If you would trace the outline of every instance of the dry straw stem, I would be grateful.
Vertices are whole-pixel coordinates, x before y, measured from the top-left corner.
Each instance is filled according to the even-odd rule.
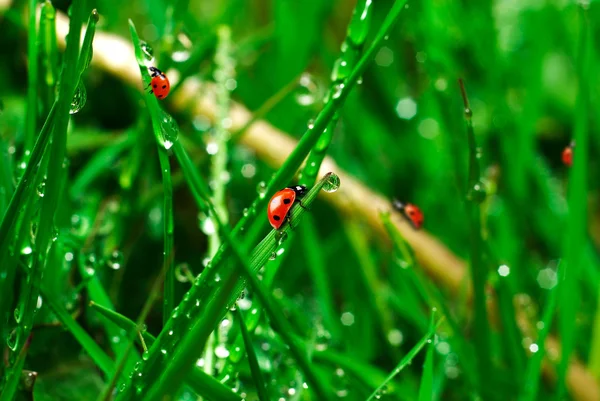
[[[423,231],[416,231],[396,213],[393,213],[392,220],[400,232],[412,247],[420,264],[433,279],[446,289],[456,293],[467,284],[466,267],[465,262],[460,259],[435,238]],[[332,170],[339,176],[342,184],[335,196],[325,196],[321,198],[329,202],[343,214],[361,217],[379,236],[381,240],[387,240],[387,235],[379,215],[380,211],[392,210],[389,200],[373,191],[337,166],[333,159],[326,157],[321,167],[320,176]],[[108,72],[131,85],[142,90],[138,66],[134,56],[133,46],[127,41],[115,35],[97,32],[93,42],[94,54],[92,65]],[[255,151],[257,156],[277,169],[296,145],[296,141],[288,135],[264,121],[256,121],[240,139],[242,143]],[[213,121],[218,113],[212,86],[193,77],[186,80],[181,89],[170,101],[173,108],[187,111],[195,115],[204,115]],[[573,397],[579,401],[597,401],[600,397],[600,391],[597,383],[581,362],[574,358],[571,363],[568,378],[568,386]],[[230,116],[232,123],[231,130],[234,132],[244,126],[251,117],[251,113],[242,105],[232,102]],[[68,18],[63,14],[57,12],[57,35],[62,47],[68,28]],[[555,350],[559,349],[559,343],[555,338],[549,337],[546,346]],[[175,71],[168,71],[172,86],[179,78]],[[551,380],[553,369],[545,368],[544,375]]]

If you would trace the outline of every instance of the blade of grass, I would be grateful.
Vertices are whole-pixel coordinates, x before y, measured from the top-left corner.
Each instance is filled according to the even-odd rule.
[[[519,397],[519,401],[533,401],[539,399],[538,396],[543,360],[546,353],[546,339],[552,327],[552,323],[558,300],[559,290],[555,287],[549,291],[545,309],[541,320],[542,326],[539,332],[537,340],[539,347],[538,351],[531,355],[527,365],[523,382],[523,388]]]
[[[431,326],[429,330],[421,340],[402,358],[396,367],[387,377],[371,394],[366,401],[371,401],[380,398],[382,394],[388,386],[401,371],[409,364],[425,345],[429,343],[431,338],[442,321],[442,319],[440,319],[437,324]]]
[[[115,364],[92,338],[73,318],[57,300],[55,295],[49,293],[42,285],[41,294],[44,302],[48,304],[59,320],[73,336],[87,353],[98,367],[102,370],[108,378],[114,373]]]
[[[270,194],[287,185],[310,151],[315,145],[323,132],[352,89],[363,74],[395,23],[407,0],[396,0],[391,8],[369,48],[362,56],[350,75],[345,79],[343,84],[338,85],[338,90],[331,97],[316,118],[313,126],[304,133],[298,144],[267,185],[265,193],[254,200],[247,214],[242,217],[233,230],[234,238],[251,225],[259,227],[266,224],[264,219],[256,219],[258,210],[263,211],[269,198],[264,194]],[[249,235],[244,236],[247,244],[254,244],[260,236],[260,228],[248,228]],[[225,248],[222,248],[213,260],[212,268],[206,270],[206,276],[212,276],[211,270],[217,266]]]
[[[40,284],[51,239],[54,225],[54,218],[58,204],[61,184],[65,173],[63,167],[64,157],[66,150],[66,137],[69,118],[69,111],[77,83],[82,71],[78,71],[79,46],[85,1],[75,2],[71,9],[71,17],[69,25],[69,38],[63,62],[63,67],[61,78],[62,83],[55,106],[56,114],[53,119],[52,132],[52,143],[50,147],[50,156],[47,171],[48,178],[41,209],[40,220],[37,231],[36,248],[32,253],[33,264],[30,271],[30,278],[21,294],[18,307],[19,323],[16,329],[15,349],[20,351],[23,346],[23,338],[28,338],[32,328],[34,315],[40,290]],[[13,224],[16,216],[5,215],[0,236],[7,235]],[[39,144],[38,152],[41,159],[46,142],[50,136],[48,130],[48,137],[37,142],[32,153],[32,158]],[[93,36],[97,13],[95,21],[90,18],[86,37],[91,28],[90,36]],[[15,200],[19,186],[22,188],[19,196],[23,196],[26,186],[20,182],[11,202]],[[18,375],[14,374],[10,376],[12,380],[17,380]],[[37,165],[38,161],[30,160],[30,165]],[[0,244],[4,245],[5,236]]]
[[[491,344],[490,330],[487,313],[485,289],[488,270],[483,259],[484,246],[481,229],[481,202],[486,198],[485,189],[481,179],[479,159],[472,122],[472,113],[462,78],[459,83],[463,100],[469,152],[469,168],[466,201],[470,230],[470,271],[474,292],[474,342],[477,354],[477,367],[479,388],[482,393],[493,390],[489,384],[490,380],[495,377],[492,372],[493,366],[491,359]]]
[[[175,290],[174,286],[175,278],[175,273],[170,262],[173,257],[174,232],[173,209],[173,190],[171,178],[171,171],[169,157],[166,150],[157,143],[164,192],[163,205],[164,226],[163,231],[164,244],[163,253],[163,262],[167,267],[165,279],[163,299],[163,325],[169,318],[174,308],[175,302]],[[156,125],[153,121],[153,129],[157,129]]]
[[[254,350],[252,338],[246,326],[241,309],[236,309],[236,314],[238,318],[245,347],[251,372],[257,390],[259,401],[268,401],[269,399],[267,385],[263,377],[255,350]]]
[[[206,342],[210,333],[227,308],[237,297],[243,286],[236,271],[229,271],[227,276],[223,278],[223,283],[210,298],[204,312],[193,326],[187,329],[187,333],[175,351],[175,355],[167,366],[162,366],[160,378],[148,391],[147,399],[151,401],[160,399],[165,394],[171,392],[180,385],[186,370],[192,367],[198,355],[198,349],[202,349]],[[304,374],[309,385],[321,400],[329,400],[329,391],[325,389],[312,367],[302,343],[292,334],[293,330],[283,314],[282,309],[266,290],[257,278],[254,272],[266,262],[275,246],[274,242],[269,250],[261,247],[256,258],[252,257],[249,264],[243,254],[244,248],[234,239],[226,226],[222,224],[211,203],[207,201],[212,216],[217,225],[221,237],[225,239],[230,246],[242,270],[243,275],[248,279],[258,298],[265,308],[271,320],[272,325],[289,347],[291,352]],[[309,207],[322,187],[329,181],[329,173],[303,197],[304,206]],[[290,212],[292,225],[305,212],[305,208],[296,207]],[[161,337],[152,348],[157,349]],[[270,233],[275,236],[276,229]],[[262,262],[258,264],[253,263],[257,260]],[[187,313],[185,308],[180,313]],[[204,186],[201,190],[206,194]],[[168,332],[173,333],[173,329]]]
[[[423,368],[423,372],[421,377],[421,381],[419,389],[418,401],[433,401],[433,367],[434,351],[435,345],[431,340],[427,347],[425,362]],[[433,315],[432,313],[430,326],[430,330],[434,326]]]
[[[587,234],[587,190],[589,95],[588,89],[590,77],[589,73],[590,69],[590,22],[587,11],[587,6],[580,4],[580,33],[577,64],[578,86],[577,104],[575,109],[574,136],[576,144],[576,154],[569,180],[567,234],[563,241],[564,251],[564,257],[562,271],[562,277],[559,284],[559,294],[561,309],[558,321],[559,331],[562,343],[561,359],[558,368],[558,386],[556,394],[556,400],[562,399],[566,392],[566,380],[570,357],[575,345],[577,326],[572,319],[580,308],[581,296],[578,286],[579,275],[582,269],[582,256],[584,252]]]
[[[192,388],[196,393],[209,399],[228,401],[240,401],[241,397],[233,392],[230,388],[223,384],[213,377],[205,373],[199,369],[193,369],[188,376],[185,382],[188,386]],[[138,327],[135,322],[116,312],[97,303],[91,302],[90,306],[108,320],[128,332],[135,331]],[[154,336],[146,331],[141,332],[146,345],[150,346],[157,340]]]
[[[25,124],[25,137],[24,146],[25,152],[30,151],[34,144],[35,135],[38,116],[38,66],[39,62],[38,51],[38,35],[36,19],[38,0],[29,0],[29,8],[28,51],[28,65],[27,110]]]
[[[41,56],[40,76],[44,78],[41,82],[42,90],[42,115],[46,115],[49,111],[55,99],[55,88],[58,77],[58,53],[56,31],[56,12],[51,2],[46,0],[41,5],[39,36],[39,52]]]

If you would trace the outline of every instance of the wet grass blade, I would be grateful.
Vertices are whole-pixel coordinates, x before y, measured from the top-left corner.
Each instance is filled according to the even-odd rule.
[[[427,346],[426,356],[423,368],[423,372],[421,377],[421,381],[419,389],[418,401],[433,401],[433,366],[434,352],[435,346],[432,340]],[[433,314],[430,325],[430,331],[434,325]]]
[[[192,388],[196,393],[209,399],[228,401],[240,401],[241,397],[233,392],[230,388],[226,386],[213,377],[208,375],[200,369],[193,369],[186,379],[185,384]],[[90,303],[90,306],[108,320],[127,332],[135,331],[138,327],[134,321],[116,312],[97,303]],[[141,332],[147,346],[151,346],[156,340],[154,336],[145,330]]]
[[[38,0],[29,0],[29,19],[28,42],[28,70],[27,103],[27,110],[25,124],[25,139],[24,147],[27,152],[34,146],[38,113],[38,66],[39,62],[38,51],[38,36],[36,16],[38,8]]]
[[[430,340],[442,320],[439,320],[437,324],[432,326],[424,337],[404,356],[396,367],[387,377],[371,394],[366,401],[370,401],[381,398],[382,393],[385,393],[388,386],[394,379],[406,366],[410,364],[413,359]]]
[[[531,355],[528,361],[523,382],[524,387],[518,401],[533,401],[538,399],[543,360],[546,355],[546,339],[552,327],[553,318],[557,305],[559,291],[556,287],[549,291],[548,297],[543,315],[541,321],[542,327],[539,331],[537,341],[539,348],[537,352]]]
[[[259,365],[257,356],[255,352],[251,335],[248,331],[241,310],[236,308],[237,313],[236,314],[238,318],[245,347],[252,375],[258,394],[259,401],[268,401],[269,399],[265,380],[264,379]]]
[[[463,98],[469,154],[469,167],[467,191],[466,195],[468,219],[470,227],[470,271],[474,292],[474,341],[477,354],[478,377],[480,391],[485,392],[492,390],[488,383],[495,377],[492,373],[493,365],[491,358],[491,336],[487,312],[485,291],[488,269],[483,257],[484,249],[484,241],[482,237],[481,216],[481,204],[486,197],[484,185],[481,181],[479,158],[472,121],[472,111],[467,96],[463,81],[459,80],[460,90]]]
[[[582,296],[578,284],[582,268],[582,262],[587,234],[587,199],[588,195],[587,184],[588,174],[589,110],[590,52],[590,21],[586,5],[580,4],[580,33],[577,66],[578,86],[577,104],[575,109],[574,136],[576,147],[572,170],[569,176],[568,201],[569,217],[567,221],[567,234],[564,240],[564,259],[561,267],[562,273],[559,285],[559,294],[561,309],[558,321],[559,331],[562,343],[561,359],[558,368],[558,389],[556,395],[557,400],[562,399],[566,391],[566,380],[570,357],[575,345],[577,325],[573,324],[573,318],[579,310]]]
[[[60,304],[55,298],[55,296],[49,293],[42,287],[41,292],[44,302],[46,302],[61,322],[71,333],[99,368],[109,377],[114,373],[114,361],[109,358],[108,356],[90,336],[73,318]]]

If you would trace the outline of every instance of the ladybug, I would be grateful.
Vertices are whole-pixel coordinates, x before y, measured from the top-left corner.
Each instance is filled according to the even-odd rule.
[[[394,199],[392,203],[393,207],[402,214],[404,218],[408,220],[411,225],[417,230],[421,228],[424,220],[424,216],[420,209],[416,206],[410,203],[404,203],[398,200]]]
[[[562,160],[563,164],[569,167],[571,167],[573,162],[573,155],[575,146],[575,142],[573,140],[562,152]]]
[[[154,94],[158,99],[162,99],[166,98],[169,93],[170,89],[170,84],[168,79],[164,73],[160,70],[155,67],[149,67],[151,74],[152,79],[150,85],[152,88],[150,92]]]
[[[288,187],[276,192],[270,200],[267,209],[269,222],[273,228],[277,230],[281,227],[285,220],[290,221],[290,228],[291,226],[289,212],[296,201],[300,204],[301,207],[305,208],[300,199],[301,197],[305,195],[307,189],[306,186],[291,186],[293,187]]]

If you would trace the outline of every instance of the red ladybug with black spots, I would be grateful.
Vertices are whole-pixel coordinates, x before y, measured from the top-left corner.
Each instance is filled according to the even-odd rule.
[[[267,211],[270,224],[274,229],[278,230],[286,220],[291,224],[289,213],[292,207],[296,202],[300,204],[301,207],[305,208],[300,199],[305,195],[307,188],[299,185],[285,188],[275,193],[269,202]]]
[[[410,203],[404,203],[396,199],[395,198],[392,202],[394,209],[400,212],[407,221],[417,230],[421,228],[423,224],[424,220],[424,216],[421,210],[416,206]]]
[[[149,71],[151,72],[151,82],[149,86],[152,87],[150,93],[153,93],[158,99],[162,100],[168,96],[170,89],[170,84],[168,79],[166,75],[162,71],[155,67],[149,67]]]

